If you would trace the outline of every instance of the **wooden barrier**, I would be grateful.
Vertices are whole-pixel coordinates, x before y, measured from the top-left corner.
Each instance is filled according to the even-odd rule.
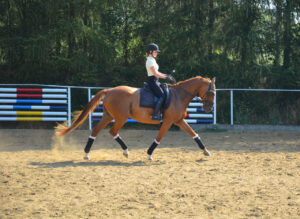
[[[67,121],[69,117],[69,112],[68,108],[69,102],[69,98],[70,93],[67,88],[0,88],[0,121]],[[47,111],[36,111],[38,110],[49,110]]]

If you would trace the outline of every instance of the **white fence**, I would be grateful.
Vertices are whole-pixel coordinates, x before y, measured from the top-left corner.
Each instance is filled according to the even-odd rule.
[[[234,88],[230,88],[228,89],[215,89],[218,91],[229,91],[230,93],[230,125],[234,125],[234,114],[233,110],[234,104],[234,91],[243,91],[260,92],[300,92],[300,89],[242,89]],[[216,113],[217,101],[217,96],[216,94],[215,103],[214,119],[215,118],[214,124],[216,124]]]
[[[68,124],[71,125],[71,89],[84,89],[88,91],[88,101],[90,101],[92,94],[92,90],[97,90],[106,89],[110,87],[94,87],[72,86],[45,85],[41,84],[0,84],[0,121],[64,121],[68,120]],[[204,114],[201,108],[203,106],[195,99],[190,104],[187,110],[188,114],[185,120],[189,123],[208,123],[217,124],[217,100],[218,95],[215,96],[215,108],[212,114]],[[233,110],[234,102],[234,91],[246,91],[277,92],[300,92],[299,89],[292,90],[290,89],[217,89],[217,94],[219,92],[226,91],[230,92],[230,124],[234,126],[234,114]],[[101,112],[95,112],[89,116],[89,127],[91,130],[93,120],[97,120],[97,117],[101,117]],[[128,120],[128,122],[137,122],[133,120]],[[46,111],[36,111],[38,110],[48,110]],[[27,88],[29,87],[35,87],[33,88]]]

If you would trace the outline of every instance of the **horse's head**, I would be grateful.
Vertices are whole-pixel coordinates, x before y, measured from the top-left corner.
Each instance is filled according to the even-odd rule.
[[[201,97],[203,104],[203,108],[206,113],[208,113],[212,111],[214,107],[214,98],[216,94],[215,79],[216,81],[215,76],[207,85],[206,91],[204,92],[200,92],[199,95]]]

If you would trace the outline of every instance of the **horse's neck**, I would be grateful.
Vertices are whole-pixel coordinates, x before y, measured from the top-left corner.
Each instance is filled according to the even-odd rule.
[[[185,106],[187,107],[188,105],[192,100],[198,93],[198,92],[200,85],[199,79],[193,79],[195,80],[190,80],[183,82],[175,87],[174,87],[178,95],[178,97],[184,105]]]
[[[186,109],[187,107],[192,100],[192,99],[196,96],[186,90],[182,89],[177,89],[177,93],[180,101],[180,103],[181,101]]]

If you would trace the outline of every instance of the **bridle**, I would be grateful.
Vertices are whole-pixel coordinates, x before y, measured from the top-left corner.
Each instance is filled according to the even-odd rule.
[[[205,96],[202,101],[204,105],[210,107],[208,108],[212,108],[214,104],[214,101],[209,100],[207,99],[213,96],[215,96],[216,92],[214,88],[213,90],[211,87],[211,82],[210,80],[207,91],[206,92]]]
[[[216,91],[216,90],[211,88],[212,84],[211,86],[211,81],[210,81],[206,92],[205,95],[206,96],[202,98],[200,95],[200,97],[204,105],[210,107],[208,108],[212,108],[214,104],[214,101],[208,100],[208,98],[210,98],[213,94],[215,97]],[[195,97],[197,95],[198,91],[197,91],[194,93],[193,94],[187,91],[185,92],[191,96],[191,97]]]

